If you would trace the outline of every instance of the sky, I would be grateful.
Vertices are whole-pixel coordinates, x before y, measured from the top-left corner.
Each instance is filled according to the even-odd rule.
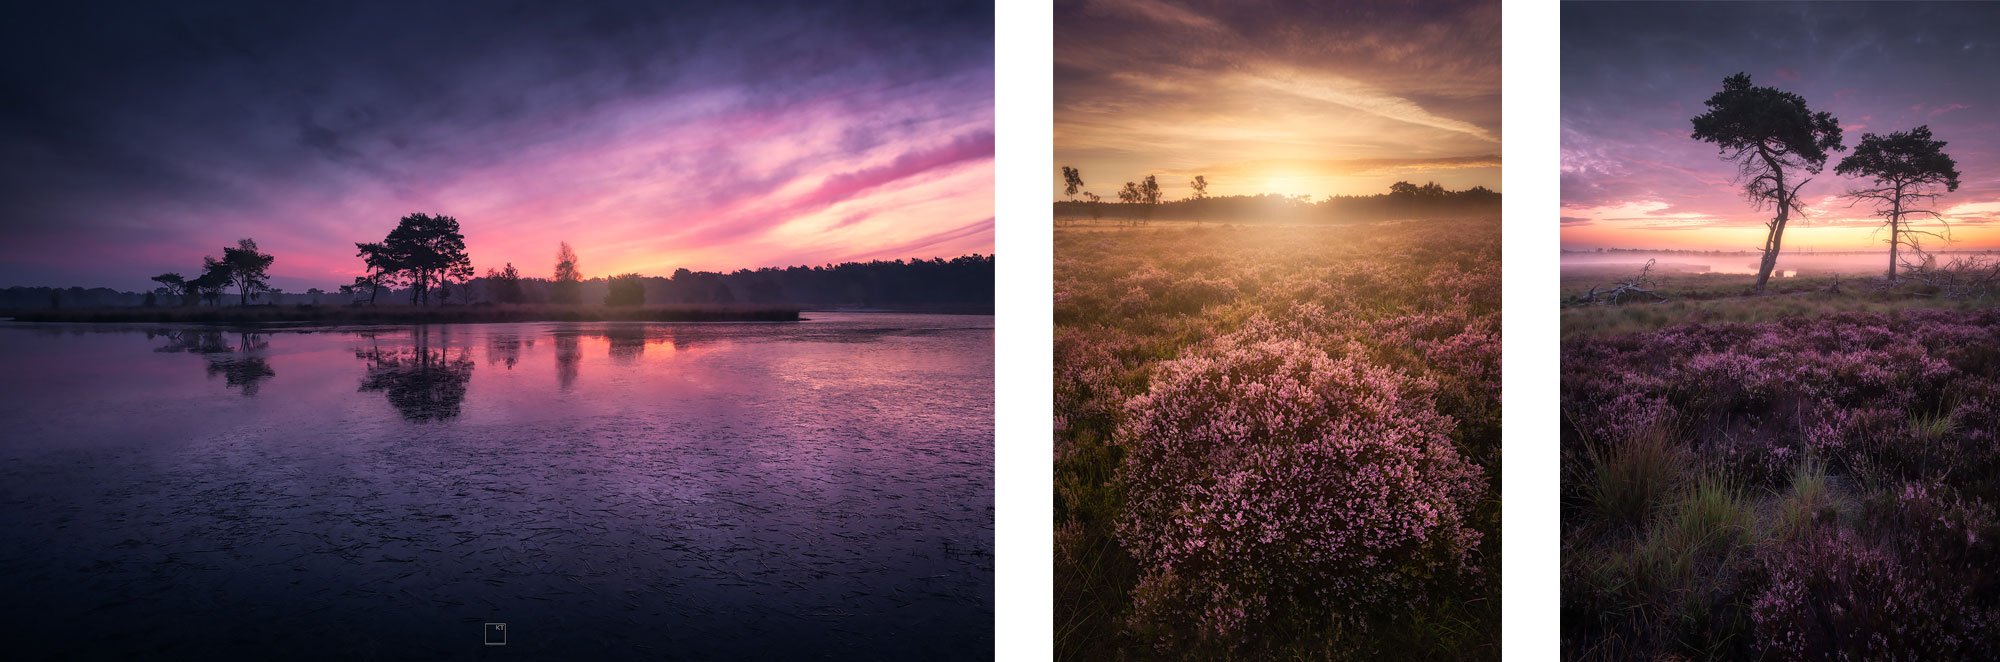
[[[1831,112],[1843,127],[1845,145],[1799,193],[1809,210],[1803,223],[1794,217],[1784,235],[1785,250],[1885,250],[1886,232],[1868,204],[1851,206],[1842,194],[1867,182],[1836,175],[1835,166],[1868,133],[1886,134],[1928,125],[1959,165],[1961,188],[1936,199],[1931,208],[1946,214],[1958,250],[2000,248],[2000,67],[2000,5],[1989,3],[1853,3],[1645,4],[1564,2],[1562,9],[1561,131],[1562,243],[1565,248],[1648,248],[1755,251],[1762,248],[1771,211],[1755,211],[1742,196],[1734,165],[1720,159],[1716,146],[1691,139],[1692,121],[1728,75],[1748,73],[1753,83],[1800,94],[1811,110]]]
[[[1456,190],[1480,185],[1499,191],[1501,142],[1500,2],[1263,2],[1232,0],[1057,0],[1055,12],[1055,166],[1051,180],[1058,200],[1064,196],[1060,166],[1078,167],[1088,189],[1112,201],[1122,184],[1154,174],[1169,201],[1187,196],[1189,179],[1205,176],[1209,195],[1373,195],[1399,180],[1436,181]]]
[[[511,262],[526,276],[548,276],[560,241],[573,245],[586,278],[631,271],[646,274],[988,253],[993,251],[993,23],[991,2],[683,3],[632,2],[328,3],[212,2],[130,3],[114,11],[84,3],[14,3],[0,15],[0,284],[151,289],[150,276],[170,271],[195,276],[202,259],[247,236],[276,257],[271,284],[292,291],[346,284],[362,271],[353,243],[381,240],[404,214],[423,212],[456,216],[478,272]]]

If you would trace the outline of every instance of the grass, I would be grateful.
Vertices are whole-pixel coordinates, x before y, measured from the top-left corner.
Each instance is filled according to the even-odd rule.
[[[1776,537],[1788,540],[1798,540],[1824,523],[1837,519],[1845,509],[1834,493],[1825,463],[1815,458],[1809,458],[1794,468],[1787,491],[1782,494],[1772,532]]]
[[[1890,312],[1918,309],[1976,310],[1994,306],[1992,300],[1943,298],[1920,284],[1907,281],[1890,286],[1878,278],[1843,276],[1808,276],[1771,280],[1764,295],[1752,294],[1755,276],[1731,274],[1692,274],[1659,276],[1653,289],[1668,297],[1669,301],[1608,306],[1579,305],[1578,300],[1591,286],[1601,286],[1616,279],[1595,271],[1575,271],[1562,276],[1561,330],[1563,338],[1618,335],[1658,330],[1670,326],[1695,323],[1759,323],[1797,317],[1812,317],[1843,312]]]
[[[579,322],[625,321],[683,322],[732,321],[798,321],[800,311],[794,307],[751,305],[662,305],[619,307],[595,305],[563,305],[549,304],[493,305],[482,304],[432,307],[396,306],[319,306],[311,305],[65,309],[18,311],[11,314],[15,321],[62,323],[150,323],[243,326],[290,324],[344,325],[369,324],[500,323],[550,321]]]
[[[1588,499],[1602,519],[1637,530],[1649,520],[1658,506],[1666,501],[1666,497],[1677,490],[1682,482],[1681,472],[1687,456],[1673,439],[1671,429],[1665,425],[1656,425],[1643,434],[1609,448],[1594,448],[1590,452],[1592,482],[1588,484]]]

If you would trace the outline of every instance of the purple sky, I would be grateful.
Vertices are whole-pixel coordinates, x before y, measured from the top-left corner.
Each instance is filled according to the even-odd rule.
[[[1835,175],[1833,166],[1868,132],[1889,133],[1928,124],[1960,166],[1962,186],[1934,203],[1954,227],[1955,248],[1994,248],[2000,242],[2000,138],[2000,3],[1564,3],[1562,11],[1562,234],[1564,247],[1758,249],[1771,213],[1754,211],[1741,195],[1734,165],[1720,160],[1715,145],[1690,139],[1691,121],[1727,76],[1744,71],[1758,84],[1801,94],[1813,110],[1832,112],[1844,127],[1847,151],[1837,152],[1800,194],[1811,210],[1805,223],[1792,222],[1786,233],[1786,249],[1848,250],[1881,248],[1885,236],[1874,231],[1880,222],[1865,205],[1850,206],[1840,194],[1863,182]]]
[[[993,252],[993,7],[987,2],[827,3],[511,2],[467,3],[136,3],[116,9],[11,6],[0,18],[0,196],[0,285],[75,285],[143,289],[161,271],[196,272],[202,257],[247,236],[278,256],[272,284],[293,291],[344,284],[361,270],[352,243],[379,240],[408,212],[435,212],[459,217],[477,270],[512,262],[526,275],[547,276],[559,240],[576,247],[586,276],[737,268]]]

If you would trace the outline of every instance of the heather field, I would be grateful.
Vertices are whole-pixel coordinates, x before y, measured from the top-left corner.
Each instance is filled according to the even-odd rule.
[[[1346,225],[1057,229],[1055,249],[1056,638],[1058,659],[1238,658],[1243,659],[1498,658],[1499,647],[1500,224],[1490,219]]]
[[[1740,281],[1716,275],[1663,288],[1669,302],[1579,307],[1566,281],[1562,362],[1562,641],[1569,659],[1991,659],[2000,652],[2000,360],[2000,315],[1990,294],[1951,298],[1912,284],[1886,285],[1878,278],[1799,280],[1760,296],[1746,295]]]

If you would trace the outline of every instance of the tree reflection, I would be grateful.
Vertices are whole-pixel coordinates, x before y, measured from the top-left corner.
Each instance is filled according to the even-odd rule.
[[[630,365],[636,362],[643,353],[647,342],[647,327],[635,325],[613,325],[606,328],[602,334],[608,344],[608,353],[613,362],[622,365]]]
[[[428,329],[418,329],[413,337],[413,346],[408,348],[389,348],[373,347],[357,350],[356,357],[369,363],[359,388],[360,392],[383,392],[391,404],[407,420],[414,422],[446,421],[459,416],[475,363],[469,349],[430,348]]]
[[[223,375],[226,387],[240,389],[244,396],[255,396],[261,383],[276,375],[261,352],[268,348],[269,343],[265,334],[250,332],[238,332],[233,343],[225,331],[211,329],[166,329],[146,331],[148,338],[154,339],[165,338],[165,343],[153,351],[167,353],[189,353],[203,355],[206,360],[206,374],[210,377]]]
[[[577,331],[573,328],[556,329],[553,336],[558,379],[560,389],[566,391],[571,389],[578,375],[582,354]]]
[[[489,365],[495,363],[503,363],[506,368],[510,370],[517,365],[521,357],[523,347],[533,348],[535,341],[531,338],[525,340],[519,336],[510,334],[495,334],[489,338],[487,354]]]

